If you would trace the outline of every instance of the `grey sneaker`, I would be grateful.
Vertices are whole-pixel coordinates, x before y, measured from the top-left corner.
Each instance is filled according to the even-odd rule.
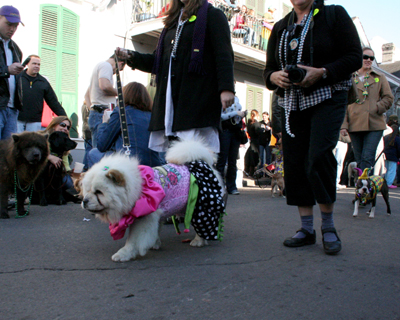
[[[241,193],[236,189],[228,193],[234,195],[238,195]]]

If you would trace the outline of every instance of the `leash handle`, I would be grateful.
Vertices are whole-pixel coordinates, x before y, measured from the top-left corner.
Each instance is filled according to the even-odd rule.
[[[129,156],[130,154],[130,141],[129,136],[126,119],[125,105],[122,92],[122,88],[120,76],[120,72],[118,62],[117,52],[115,50],[114,58],[115,56],[116,72],[117,87],[118,95],[118,99],[117,99],[119,110],[120,119],[121,127],[121,131],[123,142],[123,146],[126,150],[125,155]]]

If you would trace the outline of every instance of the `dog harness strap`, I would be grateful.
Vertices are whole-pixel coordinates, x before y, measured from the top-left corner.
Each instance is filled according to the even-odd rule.
[[[185,216],[184,221],[185,228],[184,231],[185,233],[189,232],[189,230],[195,207],[196,206],[199,189],[196,178],[191,173],[190,178],[190,184],[188,200]]]
[[[118,103],[120,119],[121,127],[121,131],[123,142],[123,146],[126,150],[125,155],[129,156],[130,154],[130,142],[127,124],[126,117],[125,109],[125,105],[122,92],[122,88],[118,63],[118,58],[116,53],[115,51],[114,58],[115,56],[116,72],[117,87],[118,95],[118,100],[117,98]]]

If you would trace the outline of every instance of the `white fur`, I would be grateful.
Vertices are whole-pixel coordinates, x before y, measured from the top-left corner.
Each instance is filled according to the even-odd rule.
[[[142,180],[138,166],[139,162],[134,158],[129,158],[123,155],[118,154],[105,157],[101,161],[93,166],[85,175],[82,180],[82,192],[83,196],[82,207],[96,214],[97,218],[108,223],[116,223],[133,208],[141,193]],[[157,249],[162,245],[159,237],[160,225],[160,219],[163,213],[161,209],[136,220],[129,228],[129,233],[125,245],[112,256],[112,260],[124,262],[146,254],[149,249]],[[199,140],[175,142],[166,154],[166,160],[170,163],[181,165],[196,160],[202,160],[206,162],[212,167],[214,160],[213,153]],[[196,247],[201,247],[208,244],[206,240],[196,234],[190,245]],[[223,186],[223,181],[218,172],[214,170],[221,186]],[[225,188],[222,187],[222,196],[225,196]],[[113,179],[114,175],[123,179]]]

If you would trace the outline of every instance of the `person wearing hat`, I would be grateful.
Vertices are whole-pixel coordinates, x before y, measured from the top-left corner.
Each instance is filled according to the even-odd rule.
[[[21,94],[20,90],[16,85],[15,76],[22,72],[24,68],[21,63],[22,59],[22,53],[16,43],[11,39],[21,22],[19,11],[15,7],[9,6],[4,6],[0,8],[0,37],[1,41],[0,48],[0,140],[4,140],[11,136],[11,134],[17,132],[17,121],[19,110],[21,106],[20,99]]]

